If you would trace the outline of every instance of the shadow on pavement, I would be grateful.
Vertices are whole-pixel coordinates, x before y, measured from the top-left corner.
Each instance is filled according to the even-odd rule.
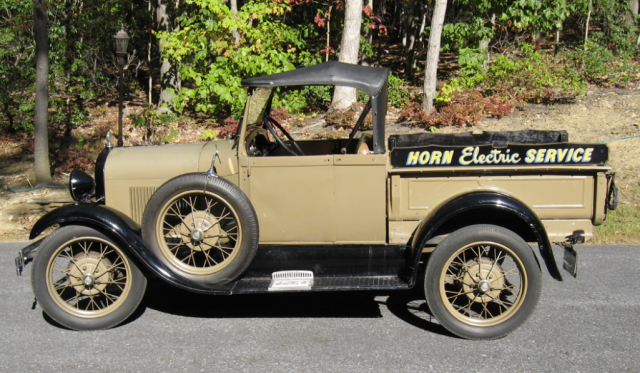
[[[223,295],[202,295],[182,290],[160,281],[149,281],[146,293],[141,306],[146,307],[166,313],[189,317],[212,318],[377,318],[382,316],[375,298],[377,294],[367,292],[292,293],[266,294],[248,294],[227,296]]]

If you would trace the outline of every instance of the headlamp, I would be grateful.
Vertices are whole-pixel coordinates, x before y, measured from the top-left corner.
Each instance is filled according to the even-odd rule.
[[[75,201],[84,203],[88,202],[92,195],[96,185],[95,180],[91,176],[84,172],[80,170],[74,169],[70,176],[69,186],[70,192],[72,197]]]

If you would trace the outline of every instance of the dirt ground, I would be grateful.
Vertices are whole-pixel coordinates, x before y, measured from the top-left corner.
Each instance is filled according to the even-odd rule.
[[[551,106],[530,105],[503,119],[486,118],[481,124],[473,128],[459,128],[455,127],[439,128],[436,132],[495,131],[539,130],[566,130],[569,134],[569,141],[581,143],[606,142],[610,149],[610,164],[616,171],[621,203],[636,206],[640,199],[640,86],[633,86],[627,89],[590,89],[585,97],[578,98],[575,103]],[[45,197],[57,200],[64,199],[69,193],[63,188],[46,188],[23,192],[12,192],[0,184],[0,240],[27,240],[31,225],[47,211],[29,212],[35,199]],[[23,149],[24,143],[16,143],[3,140],[0,146],[0,181],[14,188],[29,189],[29,183],[34,180],[33,156]],[[319,117],[308,122],[307,126],[294,128],[294,137],[307,137],[319,132],[331,132],[345,136],[349,132],[326,128]],[[387,134],[418,132],[422,129],[395,125],[397,111],[390,110],[387,120]],[[183,130],[177,140],[181,142],[200,141],[198,129],[191,127]],[[106,123],[112,128],[116,127],[116,115],[105,114],[94,118],[94,122]],[[69,175],[63,172],[54,178],[54,184],[66,185]],[[130,142],[141,144],[140,135],[130,130]],[[14,212],[21,209],[28,210],[26,214]]]

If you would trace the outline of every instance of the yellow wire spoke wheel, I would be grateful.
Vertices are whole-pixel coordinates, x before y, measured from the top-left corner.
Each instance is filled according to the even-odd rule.
[[[242,239],[242,226],[234,209],[222,197],[210,192],[194,192],[188,191],[177,195],[166,203],[160,214],[156,227],[156,234],[159,238],[159,245],[163,255],[175,266],[187,273],[198,275],[206,275],[213,274],[223,269],[231,263],[237,256]]]
[[[79,237],[62,244],[50,259],[47,271],[47,287],[55,302],[63,309],[75,316],[86,318],[95,318],[104,316],[116,310],[121,306],[131,290],[132,285],[131,276],[131,268],[120,249],[105,240],[94,237]]]
[[[464,338],[473,339],[493,339],[505,336],[523,324],[532,313],[539,299],[541,286],[540,270],[532,250],[524,240],[513,232],[504,228],[492,225],[473,225],[453,232],[439,244],[429,258],[425,275],[425,294],[429,308],[438,321],[449,331]]]
[[[493,242],[478,242],[461,248],[453,254],[442,270],[440,280],[440,295],[444,304],[452,315],[462,322],[477,326],[490,326],[499,324],[515,314],[521,306],[527,290],[527,279],[526,272],[522,263],[516,255],[507,247]]]
[[[38,302],[49,316],[61,325],[77,330],[87,330],[106,329],[122,323],[135,311],[143,297],[146,287],[146,278],[120,247],[98,231],[84,226],[67,226],[58,229],[45,238],[38,249],[31,274],[32,286]]]

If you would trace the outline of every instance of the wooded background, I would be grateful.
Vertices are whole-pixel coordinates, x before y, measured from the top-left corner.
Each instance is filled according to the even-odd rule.
[[[421,1],[395,0],[350,0],[328,1],[296,0],[157,0],[147,1],[133,0],[2,0],[0,7],[0,75],[4,89],[0,90],[0,126],[3,136],[35,136],[37,184],[46,184],[51,178],[47,131],[56,126],[69,136],[73,128],[89,122],[88,110],[99,105],[116,103],[117,71],[114,36],[122,27],[131,36],[125,74],[127,91],[143,96],[148,108],[141,122],[160,121],[167,115],[193,116],[200,112],[217,119],[223,128],[238,119],[247,96],[239,84],[243,78],[275,73],[334,59],[344,62],[391,68],[389,104],[398,108],[401,123],[431,130],[441,125],[473,125],[484,115],[507,116],[517,104],[529,102],[545,103],[566,102],[585,92],[586,85],[625,86],[638,78],[638,0],[443,0]],[[354,89],[312,87],[299,90],[281,90],[275,104],[285,113],[302,113],[346,109],[357,103],[359,95]]]

